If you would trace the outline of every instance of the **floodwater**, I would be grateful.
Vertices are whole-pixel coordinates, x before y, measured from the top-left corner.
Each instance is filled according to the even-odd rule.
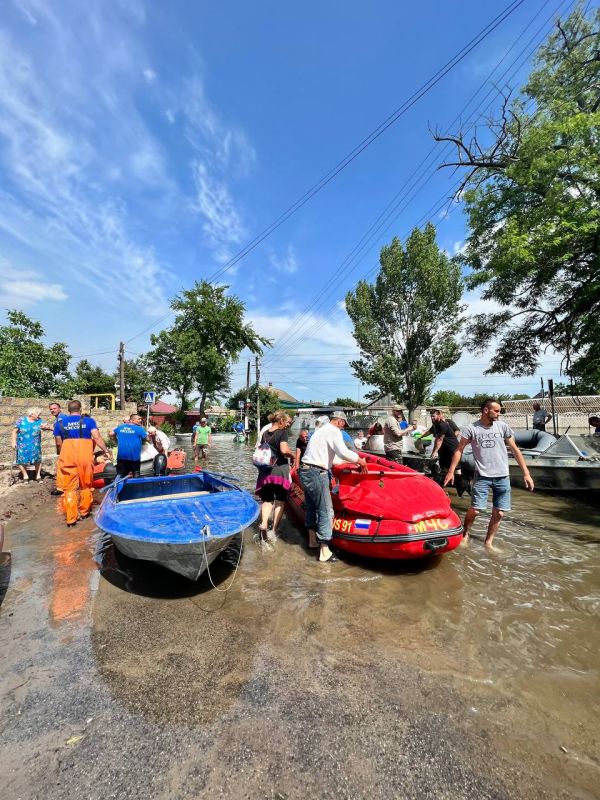
[[[599,796],[600,506],[582,499],[513,491],[514,509],[497,534],[499,553],[488,553],[483,546],[486,519],[477,520],[469,545],[423,564],[399,565],[353,561],[319,566],[296,528],[286,521],[275,549],[260,548],[247,530],[239,571],[228,592],[239,550],[233,547],[213,569],[214,589],[205,577],[195,585],[157,567],[123,558],[89,521],[67,530],[52,507],[7,529],[7,548],[12,551],[12,578],[0,612],[0,771],[7,798],[185,797],[262,798],[593,798]],[[249,489],[255,477],[250,447],[217,435],[207,466],[240,476]],[[452,494],[460,514],[469,502]]]

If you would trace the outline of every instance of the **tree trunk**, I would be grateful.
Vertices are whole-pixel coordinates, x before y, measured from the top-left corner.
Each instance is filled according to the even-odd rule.
[[[200,416],[201,418],[204,416],[205,412],[204,408],[207,394],[207,390],[203,390],[201,395],[201,399],[199,409]]]

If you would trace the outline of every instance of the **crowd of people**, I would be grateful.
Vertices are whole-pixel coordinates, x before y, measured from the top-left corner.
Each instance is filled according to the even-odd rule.
[[[431,410],[431,424],[427,429],[414,419],[408,424],[401,406],[394,406],[383,423],[377,422],[365,433],[360,429],[353,439],[347,428],[348,421],[343,410],[319,417],[312,432],[307,428],[300,429],[293,449],[288,440],[292,417],[284,411],[275,412],[258,434],[258,446],[270,449],[270,458],[259,466],[255,491],[261,502],[259,533],[261,541],[276,541],[291,483],[290,469],[294,469],[304,490],[310,549],[318,550],[318,561],[328,563],[336,560],[330,548],[333,518],[330,490],[331,466],[342,461],[357,463],[361,471],[366,471],[366,461],[359,455],[372,436],[382,436],[385,457],[396,462],[406,461],[407,443],[411,442],[411,452],[424,452],[423,441],[433,441],[428,457],[429,470],[440,474],[444,486],[454,485],[459,495],[470,490],[472,504],[464,519],[464,537],[467,541],[474,519],[486,508],[490,492],[492,496],[492,511],[485,542],[491,546],[504,513],[510,509],[510,485],[507,446],[523,472],[525,486],[533,491],[534,486],[524,458],[515,442],[513,431],[500,417],[501,405],[491,398],[482,405],[480,419],[461,429],[439,409]],[[41,480],[41,435],[44,430],[53,432],[58,456],[55,493],[69,526],[88,516],[91,509],[95,459],[116,460],[92,416],[83,412],[79,400],[71,400],[65,413],[57,401],[48,405],[53,422],[43,423],[41,408],[32,407],[16,421],[12,433],[15,462],[25,483]],[[142,448],[147,443],[152,444],[159,455],[167,456],[170,444],[168,435],[154,426],[144,427],[140,414],[134,413],[110,432],[117,445],[116,477],[139,476]],[[212,445],[212,430],[205,417],[193,426],[192,441],[195,462],[207,458],[207,451]],[[470,488],[462,476],[460,464],[464,448],[471,444],[475,472]],[[533,422],[536,429],[543,431],[551,416],[535,402]],[[590,424],[596,424],[596,434],[600,434],[600,417],[590,417]],[[246,433],[240,421],[234,428],[234,433]],[[34,466],[33,480],[29,475],[28,466]]]
[[[260,541],[275,541],[282,516],[284,505],[291,485],[290,468],[294,468],[304,491],[305,505],[305,524],[308,531],[308,547],[319,551],[318,560],[324,564],[337,560],[330,546],[333,533],[333,509],[331,499],[331,467],[342,461],[357,464],[361,472],[367,472],[367,463],[359,453],[368,440],[360,430],[354,440],[346,430],[347,418],[343,411],[336,411],[330,416],[317,419],[314,432],[302,428],[293,451],[289,446],[287,433],[293,419],[284,412],[277,412],[269,417],[269,424],[259,432],[257,447],[269,446],[271,453],[270,464],[260,464],[256,490],[261,502]],[[533,490],[534,484],[523,456],[515,442],[513,430],[500,418],[501,405],[491,397],[482,404],[479,419],[460,430],[452,420],[446,420],[441,410],[431,410],[431,426],[426,429],[415,421],[408,425],[401,406],[394,406],[383,425],[378,423],[369,430],[369,436],[382,434],[386,458],[403,463],[405,438],[413,435],[417,445],[425,438],[432,437],[433,441],[429,462],[444,472],[443,486],[454,485],[461,496],[466,487],[460,469],[460,462],[465,446],[471,445],[475,469],[470,491],[472,503],[464,519],[464,540],[467,541],[472,524],[481,511],[486,509],[490,493],[492,497],[492,512],[486,535],[486,545],[491,547],[504,513],[510,509],[511,493],[507,447],[511,450],[522,471],[526,488]]]
[[[42,408],[30,407],[25,415],[16,420],[12,433],[12,445],[14,452],[14,462],[20,472],[24,483],[41,482],[42,452],[42,431],[53,432],[58,457],[56,471],[56,488],[51,493],[59,497],[59,510],[65,514],[66,524],[71,528],[79,521],[89,516],[93,500],[94,466],[100,459],[107,461],[115,460],[113,452],[100,434],[96,420],[89,414],[83,412],[81,402],[77,400],[70,400],[65,413],[58,402],[49,403],[48,409],[54,421],[46,423],[42,420]],[[110,431],[110,436],[116,443],[116,477],[140,476],[142,447],[147,443],[151,444],[159,455],[167,456],[170,444],[169,437],[162,431],[154,426],[144,427],[141,415],[134,413]],[[32,465],[34,469],[34,476],[31,480],[28,469]]]

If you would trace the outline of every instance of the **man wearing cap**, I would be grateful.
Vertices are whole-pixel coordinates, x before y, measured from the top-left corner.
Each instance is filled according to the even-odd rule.
[[[207,456],[206,451],[207,447],[212,447],[211,430],[206,418],[202,418],[196,432],[194,439],[194,459],[196,463],[200,454],[204,460]]]
[[[367,473],[367,462],[354,451],[348,449],[344,443],[341,431],[347,421],[346,414],[342,411],[335,411],[332,415],[330,421],[320,426],[313,434],[308,442],[299,470],[299,477],[304,490],[306,509],[305,524],[309,531],[309,549],[319,549],[318,560],[323,563],[330,563],[337,560],[329,547],[332,537],[333,509],[331,499],[329,479],[329,472],[336,456],[344,461],[358,464],[360,472]]]
[[[395,405],[392,409],[391,413],[386,419],[384,425],[384,448],[386,457],[391,460],[402,463],[403,441],[403,437],[408,436],[414,429],[414,425],[407,426],[404,420],[404,414],[401,406]],[[401,420],[405,425],[401,428]]]

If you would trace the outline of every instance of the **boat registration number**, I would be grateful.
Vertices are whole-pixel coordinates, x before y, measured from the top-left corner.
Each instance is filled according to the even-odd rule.
[[[422,533],[448,530],[450,524],[447,519],[437,518],[431,518],[433,519],[422,520],[410,526],[410,533]]]
[[[354,524],[354,520],[350,520],[339,518],[335,518],[333,522],[333,530],[337,532],[345,533],[349,533],[352,531]]]

